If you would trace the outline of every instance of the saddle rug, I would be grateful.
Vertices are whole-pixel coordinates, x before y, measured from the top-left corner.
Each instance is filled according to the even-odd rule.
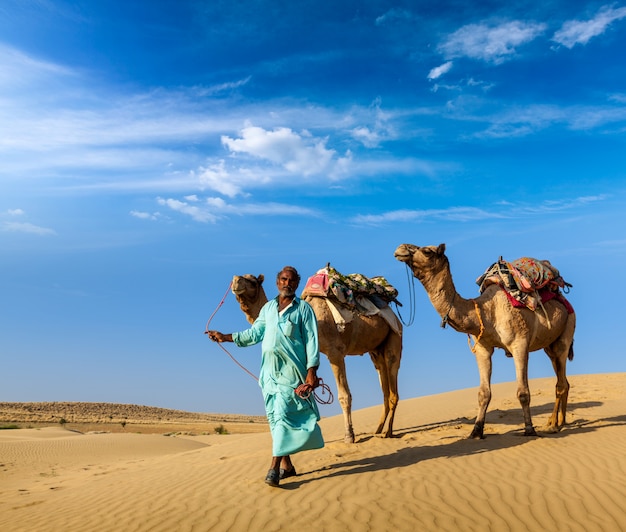
[[[398,291],[382,276],[369,278],[361,274],[355,274],[343,275],[329,265],[319,270],[313,276],[309,277],[300,297],[304,299],[308,297],[320,297],[325,298],[339,331],[343,331],[346,323],[351,322],[355,312],[366,316],[381,315],[397,334],[401,334],[402,328],[398,319],[389,306],[392,301],[401,306],[397,299]]]
[[[326,297],[335,299],[341,304],[351,307],[359,307],[361,302],[360,297],[364,297],[372,302],[377,308],[383,308],[393,301],[397,303],[398,292],[384,277],[380,276],[369,278],[361,274],[355,274],[343,275],[329,264],[324,268],[320,269],[313,276],[309,277],[306,284],[301,297],[310,296]],[[361,309],[367,313],[369,305]]]
[[[529,257],[523,257],[511,262],[504,261],[501,256],[498,261],[491,265],[476,281],[481,294],[490,284],[497,284],[503,288],[511,301],[516,301],[518,306],[524,306],[534,311],[546,301],[555,296],[546,296],[551,293],[560,295],[559,301],[568,301],[560,293],[561,288],[568,292],[572,285],[564,281],[559,271],[546,260],[540,260]],[[567,302],[568,312],[571,305]]]

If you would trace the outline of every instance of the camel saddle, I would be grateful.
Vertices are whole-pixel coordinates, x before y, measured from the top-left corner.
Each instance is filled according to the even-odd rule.
[[[303,298],[307,296],[323,297],[333,299],[342,305],[350,307],[357,310],[361,307],[366,307],[361,309],[367,311],[370,307],[369,303],[364,303],[364,299],[372,303],[378,308],[386,308],[391,301],[401,304],[397,301],[398,292],[384,277],[380,276],[369,278],[361,274],[355,274],[343,275],[329,265],[321,269],[308,279],[301,296]]]
[[[559,295],[561,299],[566,299],[560,296],[560,289],[567,293],[572,286],[563,279],[559,271],[546,260],[540,260],[529,257],[523,257],[511,262],[504,261],[501,256],[498,261],[491,265],[476,281],[481,294],[490,284],[497,284],[503,288],[512,302],[516,301],[529,309],[534,310],[549,298]]]

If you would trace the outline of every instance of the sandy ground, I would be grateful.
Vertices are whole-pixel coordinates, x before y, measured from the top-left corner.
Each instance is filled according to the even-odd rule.
[[[342,416],[321,420],[326,448],[293,456],[299,475],[272,489],[263,482],[269,464],[271,444],[269,432],[235,434],[175,435],[127,433],[80,433],[60,426],[0,431],[0,529],[4,531],[298,531],[311,529],[318,531],[416,531],[626,531],[626,373],[569,377],[571,387],[567,426],[559,433],[528,437],[522,436],[522,416],[513,383],[495,385],[483,440],[469,440],[477,399],[477,388],[400,401],[395,426],[396,438],[386,439],[370,435],[380,415],[377,407],[354,412],[357,444],[344,444]],[[531,380],[533,422],[538,429],[549,419],[554,399],[554,378]]]

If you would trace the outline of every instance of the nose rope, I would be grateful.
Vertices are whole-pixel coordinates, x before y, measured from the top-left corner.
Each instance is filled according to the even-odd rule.
[[[321,404],[330,404],[333,402],[334,398],[329,386],[323,382],[322,378],[318,378],[318,387],[320,387],[322,397],[326,392],[330,395],[327,400],[319,396],[310,385],[305,383],[294,389],[299,396],[305,399],[308,399],[312,392],[316,401]],[[204,334],[208,334],[210,324],[214,316],[224,303],[226,298],[231,290],[232,282],[231,282],[220,302],[207,321]],[[218,346],[242,369],[254,379],[258,382],[258,377],[256,376],[245,367],[223,346],[221,342],[217,342]]]
[[[232,282],[229,284],[227,289],[219,304],[209,318],[206,325],[204,334],[208,334],[210,324],[214,316],[224,303],[226,298],[231,290]],[[222,344],[221,342],[217,342],[218,346],[242,369],[258,382],[258,378],[240,363]]]
[[[409,287],[409,316],[407,321],[404,320],[401,313],[397,301],[396,304],[396,309],[399,317],[403,324],[408,327],[414,323],[415,317],[416,308],[415,291],[415,279],[407,263],[406,268],[407,279]]]

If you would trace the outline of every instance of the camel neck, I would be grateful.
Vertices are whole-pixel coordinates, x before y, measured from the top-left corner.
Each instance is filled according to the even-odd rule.
[[[474,300],[469,300],[462,297],[456,290],[449,267],[446,267],[437,274],[431,277],[429,282],[423,283],[426,289],[432,304],[442,319],[442,327],[449,323],[455,330],[466,333],[475,334],[479,331],[480,325],[475,311]]]

